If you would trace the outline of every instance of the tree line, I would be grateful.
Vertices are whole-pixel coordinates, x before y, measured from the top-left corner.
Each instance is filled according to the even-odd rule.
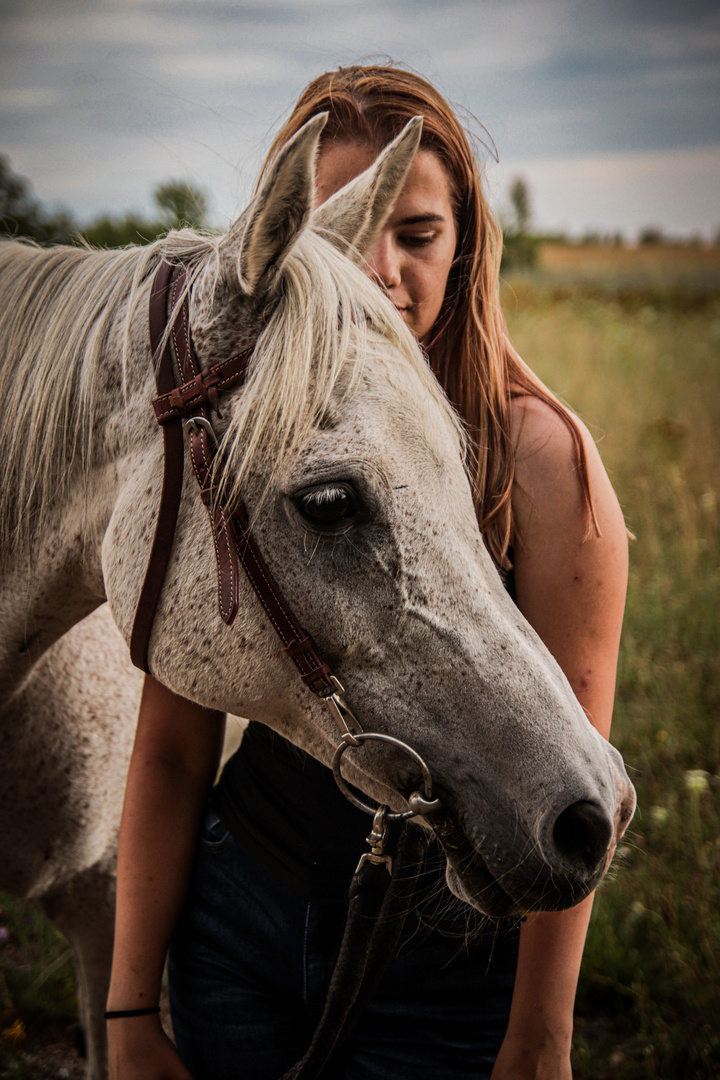
[[[182,180],[170,180],[160,184],[153,190],[154,216],[146,216],[132,211],[120,216],[103,214],[83,226],[65,209],[50,211],[34,196],[30,182],[24,177],[14,172],[7,157],[0,154],[0,235],[30,238],[41,244],[74,244],[85,243],[98,247],[120,247],[130,244],[146,244],[165,234],[171,229],[186,227],[205,227],[207,223],[208,199],[203,191]]]
[[[41,244],[80,244],[110,248],[149,243],[170,230],[184,227],[207,228],[208,198],[204,191],[183,180],[172,179],[157,185],[153,191],[154,214],[150,217],[133,211],[117,216],[103,213],[87,224],[79,224],[69,211],[62,209],[50,211],[34,196],[30,182],[13,170],[7,157],[0,154],[0,236],[27,237]],[[516,176],[511,183],[508,192],[508,207],[501,215],[504,247],[502,264],[504,270],[535,266],[541,242],[574,243],[566,234],[539,235],[533,228],[530,188],[524,177]],[[626,241],[620,232],[605,234],[590,231],[580,238],[579,243],[621,247]],[[673,243],[659,227],[648,226],[639,233],[638,242],[642,245]],[[702,237],[688,239],[684,244],[703,243]]]
[[[50,211],[34,196],[30,181],[13,171],[8,157],[0,155],[0,235],[30,238],[41,244],[63,243],[70,244],[86,243],[92,246],[113,248],[127,245],[148,243],[174,228],[207,226],[208,199],[203,191],[183,180],[170,180],[160,184],[153,191],[155,215],[149,218],[133,211],[118,217],[103,213],[88,224],[80,225],[66,209]],[[530,192],[527,183],[522,177],[516,177],[509,190],[510,213],[503,225],[504,242],[503,267],[530,266],[535,262],[538,242],[531,232]]]

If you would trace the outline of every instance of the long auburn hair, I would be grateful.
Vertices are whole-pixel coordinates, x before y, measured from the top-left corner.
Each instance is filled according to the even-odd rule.
[[[490,553],[500,568],[510,567],[508,552],[514,540],[511,494],[514,476],[515,458],[510,428],[509,409],[511,398],[528,394],[542,400],[562,418],[572,435],[580,483],[590,531],[598,531],[592,504],[585,450],[575,419],[522,360],[511,343],[499,298],[499,275],[503,244],[501,230],[485,199],[477,164],[467,134],[448,102],[432,85],[414,72],[393,66],[357,65],[322,74],[308,85],[272,143],[264,168],[302,125],[319,112],[329,113],[320,144],[359,142],[380,150],[417,114],[424,118],[421,147],[436,154],[448,173],[459,242],[448,280],[443,306],[425,346],[431,368],[468,429],[470,452],[469,470],[478,521]]]

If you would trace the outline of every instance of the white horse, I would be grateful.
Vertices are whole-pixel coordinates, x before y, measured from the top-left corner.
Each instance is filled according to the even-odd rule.
[[[201,367],[255,342],[248,381],[229,395],[214,422],[234,494],[243,493],[257,541],[294,613],[340,677],[362,726],[409,742],[428,763],[445,811],[448,882],[453,892],[490,914],[566,907],[587,895],[601,878],[634,807],[634,796],[619,756],[592,728],[556,663],[505,593],[478,530],[466,473],[461,429],[403,320],[357,265],[388,215],[418,143],[419,125],[411,124],[368,171],[312,214],[313,160],[323,119],[317,117],[284,149],[247,212],[219,239],[182,231],[143,249],[107,252],[0,245],[0,434],[1,628],[0,888],[35,898],[67,933],[77,953],[91,1077],[105,1075],[100,1021],[111,936],[112,874],[116,828],[140,685],[125,652],[152,538],[162,476],[162,443],[150,403],[154,393],[146,314],[151,277],[162,258],[182,258],[191,265],[190,323]],[[170,564],[149,645],[150,670],[174,691],[210,707],[265,722],[328,764],[339,737],[326,708],[303,686],[248,584],[241,581],[239,614],[230,628],[218,618],[213,543],[205,510],[188,476]],[[346,756],[348,778],[369,795],[398,809],[418,781],[408,757],[372,743]],[[78,624],[107,598],[117,632],[104,610]]]

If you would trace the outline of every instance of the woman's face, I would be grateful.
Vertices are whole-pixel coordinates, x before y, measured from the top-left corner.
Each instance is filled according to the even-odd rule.
[[[449,273],[455,254],[457,241],[448,174],[436,155],[421,149],[415,156],[400,194],[375,246],[367,257],[368,274],[381,284],[409,327],[420,341],[426,340],[439,314],[444,297]],[[324,148],[319,158],[316,177],[316,202],[321,203],[371,165],[378,153],[364,143],[337,143]]]

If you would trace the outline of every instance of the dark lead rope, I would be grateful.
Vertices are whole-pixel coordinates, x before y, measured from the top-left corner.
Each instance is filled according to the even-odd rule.
[[[349,1032],[368,1003],[395,951],[409,910],[412,904],[426,843],[419,827],[403,827],[390,875],[387,865],[362,860],[352,880],[347,920],[337,960],[330,982],[325,1007],[307,1052],[280,1080],[315,1080],[328,1061],[334,1049]]]

